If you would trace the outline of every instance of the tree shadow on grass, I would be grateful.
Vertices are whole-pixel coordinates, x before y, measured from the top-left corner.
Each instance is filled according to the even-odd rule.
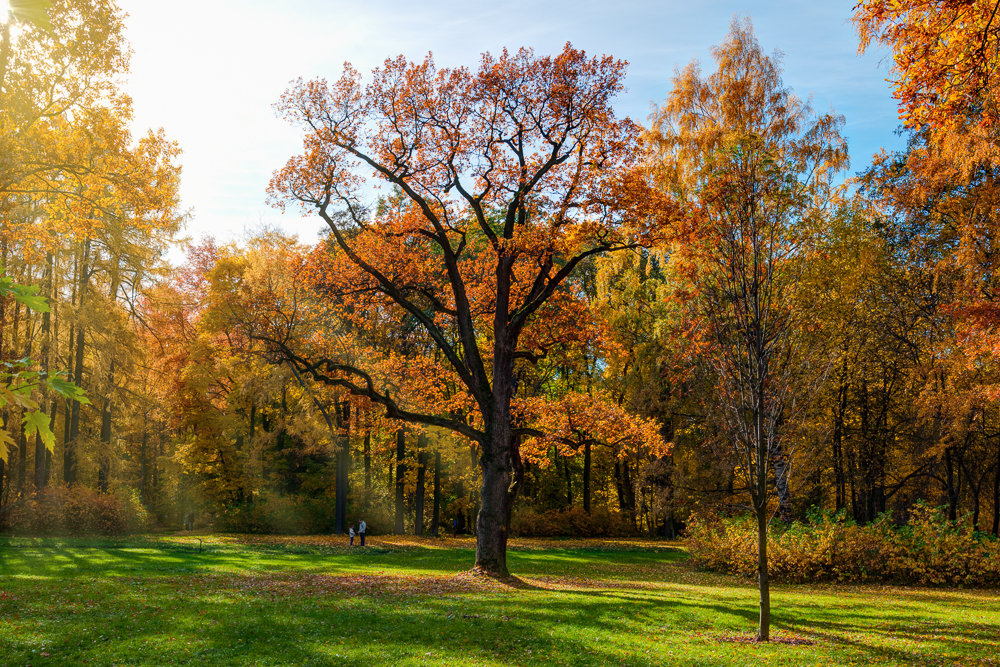
[[[78,593],[105,601],[96,605],[74,603],[72,608],[52,608],[50,596],[63,595],[57,581],[18,602],[18,617],[30,627],[44,628],[49,638],[46,651],[68,662],[143,664],[186,661],[244,664],[253,662],[375,664],[425,660],[461,663],[481,658],[515,664],[555,663],[640,665],[667,659],[664,652],[656,659],[630,652],[649,645],[638,640],[654,631],[677,642],[674,649],[711,650],[722,633],[753,629],[757,615],[748,603],[723,599],[672,598],[669,591],[574,587],[543,589],[533,583],[499,593],[463,589],[417,595],[381,594],[342,590],[335,580],[329,590],[288,589],[260,585],[271,579],[294,582],[297,572],[281,576],[231,574],[190,578],[149,578],[138,582],[114,578],[80,582]],[[814,655],[792,645],[775,648],[744,647],[747,659],[775,654],[813,660],[859,651],[866,662],[906,662],[942,655],[937,648],[906,650],[880,645],[872,626],[885,616],[875,611],[854,613],[850,619],[817,618],[816,610],[785,602],[776,605],[775,629],[815,639]],[[992,646],[974,631],[959,624],[946,635],[949,645],[962,641],[975,651]],[[27,643],[10,646],[12,662],[30,660]],[[696,637],[693,630],[709,626],[708,636]],[[862,634],[874,637],[870,642],[857,638]],[[790,621],[800,612],[808,617]]]
[[[862,603],[847,611],[828,612],[848,614],[848,619],[822,619],[822,610],[809,603],[798,604],[779,599],[772,601],[772,628],[799,638],[849,651],[859,650],[877,662],[895,661],[910,662],[919,658],[940,657],[942,649],[963,649],[952,653],[953,659],[964,660],[966,655],[995,655],[1000,648],[1000,618],[991,623],[941,619],[924,620],[922,628],[918,614],[924,611],[908,607],[894,610],[891,605],[880,606],[867,599],[868,611],[862,611]],[[663,590],[653,604],[660,610],[669,609],[672,613],[698,611],[700,616],[718,621],[716,633],[721,639],[728,635],[723,628],[732,627],[734,619],[748,631],[755,629],[758,619],[758,611],[755,605],[695,599],[689,595],[673,599],[663,597],[668,592]],[[555,590],[561,594],[605,600],[621,608],[640,609],[650,604],[649,598],[637,593],[631,594],[615,588],[613,583],[606,583],[600,589],[569,587]],[[927,651],[901,649],[884,645],[899,638],[927,645]],[[913,597],[923,602],[950,605],[950,600],[935,596],[933,592],[919,592]],[[577,608],[580,603],[572,602],[568,607]],[[987,593],[982,598],[990,599]]]
[[[115,593],[117,604],[126,609],[144,604],[146,621],[131,621],[123,614],[95,623],[102,615],[98,609],[78,610],[56,621],[46,652],[65,661],[120,662],[124,664],[151,664],[179,660],[211,661],[229,664],[247,664],[259,661],[299,664],[336,661],[341,664],[385,664],[424,658],[462,663],[478,655],[515,663],[526,664],[572,656],[583,657],[577,664],[646,664],[644,660],[632,659],[585,640],[544,631],[556,622],[543,611],[531,614],[522,603],[509,608],[508,600],[471,600],[450,596],[429,597],[392,604],[380,604],[377,600],[355,597],[309,599],[265,596],[226,596],[224,591],[177,603],[160,592],[146,590],[142,598],[123,590]],[[26,647],[11,646],[10,658],[30,657]],[[42,610],[25,610],[25,617],[42,618]],[[154,621],[149,623],[150,609],[156,610]],[[155,622],[169,615],[169,624]]]
[[[754,629],[757,618],[754,586],[728,578],[706,578],[674,563],[628,562],[628,555],[559,552],[547,563],[542,552],[511,562],[519,576],[503,587],[460,585],[469,554],[416,549],[404,553],[311,557],[254,552],[149,550],[145,546],[132,550],[117,547],[92,550],[61,547],[30,554],[6,554],[0,571],[32,578],[12,582],[16,598],[0,602],[0,616],[21,630],[0,635],[13,664],[31,662],[40,636],[47,650],[67,664],[82,662],[144,664],[183,661],[243,664],[256,662],[366,664],[430,661],[470,662],[478,659],[520,664],[555,662],[638,665],[671,660],[666,650],[641,638],[653,635],[690,661],[701,654],[708,663],[721,635]],[[745,661],[763,659],[838,662],[848,657],[872,663],[970,659],[969,655],[994,655],[1000,650],[992,637],[1000,636],[1000,616],[976,623],[947,616],[966,592],[900,589],[886,593],[851,587],[820,589],[783,585],[774,588],[774,629],[815,640],[816,647],[737,647]],[[903,634],[915,643],[910,649],[886,645]],[[601,578],[624,564],[626,578]],[[267,568],[248,572],[247,565],[260,557]],[[390,590],[393,577],[411,582],[398,591]],[[989,593],[974,593],[974,601],[989,607]],[[45,556],[56,554],[60,560],[46,567]],[[315,560],[315,571],[296,569]],[[586,575],[556,576],[562,569]],[[351,589],[352,576],[361,582]]]

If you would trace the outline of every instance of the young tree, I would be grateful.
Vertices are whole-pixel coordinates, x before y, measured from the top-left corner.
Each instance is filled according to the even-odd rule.
[[[538,57],[529,49],[483,57],[477,73],[461,68],[438,70],[429,56],[420,64],[396,57],[375,70],[367,87],[351,66],[333,86],[322,80],[296,83],[277,105],[283,117],[305,129],[304,150],[273,177],[269,192],[279,207],[291,203],[316,211],[328,226],[341,257],[341,288],[333,298],[376,311],[402,311],[437,348],[438,372],[454,379],[468,397],[469,409],[438,412],[407,408],[362,363],[332,358],[298,362],[314,376],[370,398],[395,419],[451,429],[478,444],[482,476],[481,507],[477,521],[476,569],[491,576],[506,576],[507,522],[516,491],[515,472],[520,466],[518,442],[525,433],[512,410],[519,362],[537,356],[524,335],[585,258],[646,242],[646,221],[668,212],[636,169],[635,125],[614,115],[610,100],[621,90],[625,64],[609,57],[591,58],[569,45],[556,57]],[[377,207],[365,205],[375,183],[389,186],[393,193]]]
[[[677,251],[690,255],[698,294],[695,303],[707,329],[709,359],[715,371],[720,427],[729,447],[737,454],[737,470],[744,478],[758,526],[760,617],[757,639],[769,640],[770,612],[767,557],[767,532],[771,516],[769,476],[773,467],[782,515],[788,512],[787,474],[790,457],[785,436],[794,373],[792,349],[798,321],[790,307],[799,271],[796,266],[808,249],[808,234],[829,195],[832,175],[846,163],[846,146],[838,131],[843,119],[832,115],[814,116],[808,106],[783,87],[778,59],[763,54],[749,23],[734,22],[727,40],[713,50],[718,69],[706,78],[694,63],[676,75],[673,92],[653,116],[653,126],[648,135],[660,183],[689,206],[690,241]]]

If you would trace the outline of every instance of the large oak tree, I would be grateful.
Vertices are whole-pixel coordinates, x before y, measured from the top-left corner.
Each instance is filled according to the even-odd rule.
[[[451,429],[477,443],[481,456],[481,507],[477,521],[476,569],[491,576],[506,576],[507,523],[516,488],[520,438],[538,432],[525,426],[511,405],[517,390],[517,366],[543,354],[525,333],[564,289],[573,270],[588,257],[645,243],[652,219],[667,213],[638,171],[637,128],[627,119],[616,119],[610,101],[621,90],[625,64],[610,57],[591,58],[568,45],[557,57],[538,57],[529,49],[483,56],[478,70],[436,68],[430,56],[418,64],[396,57],[374,71],[367,86],[350,65],[333,85],[321,80],[296,82],[277,104],[282,116],[304,129],[304,151],[275,175],[269,191],[279,205],[294,203],[316,212],[327,224],[344,268],[336,298],[372,312],[396,310],[414,321],[440,352],[438,371],[455,378],[470,398],[468,410],[433,411],[405,405],[359,361],[334,358],[298,360],[314,377],[369,397],[395,419]],[[378,186],[388,188],[375,206]]]

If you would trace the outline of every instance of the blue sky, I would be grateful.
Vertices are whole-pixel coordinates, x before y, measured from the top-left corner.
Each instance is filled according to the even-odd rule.
[[[674,70],[697,58],[706,70],[712,70],[711,46],[724,39],[733,16],[750,16],[764,50],[784,53],[785,84],[801,97],[810,97],[816,110],[844,113],[854,172],[865,167],[880,147],[899,148],[897,109],[885,79],[891,62],[883,50],[857,56],[857,36],[849,21],[854,0],[663,1],[491,2],[359,0],[175,0],[168,2],[121,0],[134,53],[128,88],[135,101],[136,128],[163,127],[184,151],[183,205],[192,213],[185,232],[194,239],[208,234],[224,241],[239,238],[263,224],[276,225],[311,242],[321,226],[316,221],[276,212],[265,204],[265,188],[272,172],[299,149],[299,136],[274,116],[271,105],[294,77],[337,76],[346,60],[363,72],[400,53],[417,60],[430,51],[440,66],[476,64],[480,52],[531,46],[539,53],[557,52],[568,41],[592,54],[607,53],[630,62],[625,91],[616,102],[617,112],[645,123],[652,104],[666,98]]]

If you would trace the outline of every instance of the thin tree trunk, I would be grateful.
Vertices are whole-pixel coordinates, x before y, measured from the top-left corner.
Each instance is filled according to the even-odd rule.
[[[74,485],[77,480],[80,410],[81,406],[79,402],[73,401],[71,405],[69,433],[64,450],[64,459],[63,480],[68,485]],[[82,311],[86,302],[86,295],[89,278],[89,265],[90,239],[85,241],[82,260],[80,264],[78,304],[78,312]],[[81,386],[84,364],[85,338],[85,331],[82,322],[78,320],[74,370],[74,381]]]
[[[953,521],[957,520],[958,493],[955,481],[955,472],[952,458],[951,447],[946,447],[944,455],[946,474],[946,491],[948,502],[948,516],[949,520]]]
[[[111,457],[112,413],[112,388],[114,380],[114,361],[112,360],[108,375],[108,386],[102,408],[101,419],[99,465],[98,474],[98,487],[103,492],[107,492],[109,487]]]
[[[11,352],[14,357],[31,357],[31,313],[27,308],[23,308],[24,330],[23,340],[18,341],[18,334],[22,311],[20,302],[15,302],[14,313],[11,330]],[[21,409],[18,418],[14,420],[12,412],[8,424],[16,424],[18,433],[17,440],[16,491],[18,496],[22,495],[25,489],[27,472],[27,436],[25,430],[19,426],[26,410]],[[8,475],[14,476],[14,467],[10,465]],[[21,349],[25,350],[23,355],[17,354]],[[10,491],[13,495],[13,487]]]
[[[337,406],[339,426],[341,430],[339,448],[336,455],[336,485],[335,508],[335,533],[339,535],[347,531],[346,510],[349,488],[350,436],[350,405],[349,401],[344,401],[341,405]]]
[[[71,485],[77,481],[77,475],[81,404],[73,400],[70,404],[70,417],[68,438],[65,444],[63,479],[66,484]],[[83,326],[79,326],[77,332],[74,371],[74,378],[82,378],[84,365],[85,333]]]
[[[973,530],[977,532],[979,531],[980,512],[980,485],[977,484],[973,489]]]
[[[148,430],[147,426],[148,416],[148,412],[144,412],[143,416],[140,449],[140,497],[145,506],[149,508],[151,499],[150,488],[150,471],[148,449]]]
[[[618,499],[619,509],[622,515],[627,515],[622,477],[621,462],[615,457],[614,466],[613,470],[616,493]]]
[[[631,477],[631,473],[629,460],[627,458],[622,461],[622,485],[625,495],[626,511],[634,526],[636,519],[636,508],[635,489]]]
[[[17,491],[18,495],[23,495],[26,486],[27,476],[27,436],[24,428],[18,426],[18,453],[17,476]]]
[[[758,570],[759,592],[759,627],[757,637],[757,641],[769,641],[770,625],[770,604],[767,547],[768,511],[765,502],[759,502],[756,511],[758,527]]]
[[[64,470],[65,468],[65,461],[66,451],[69,446],[70,435],[71,431],[71,418],[72,402],[69,398],[63,401],[63,438],[62,442],[63,448]],[[75,346],[76,324],[70,326],[68,343],[69,355],[72,356]],[[72,374],[72,366],[69,370],[67,377],[69,381],[79,384],[79,380]]]
[[[439,536],[440,524],[440,478],[441,460],[440,451],[436,449],[434,459],[433,496],[433,508],[431,528],[431,534],[435,537]]]
[[[161,426],[158,430],[157,442],[153,450],[153,455],[151,459],[151,469],[150,479],[151,491],[155,496],[158,492],[160,488],[160,473],[158,465],[158,458],[163,452],[164,437],[166,428],[166,424],[161,422]]]
[[[567,506],[572,508],[573,502],[572,481],[569,463],[569,459],[565,457],[561,457],[566,485],[566,492]]]
[[[112,454],[111,447],[114,389],[115,375],[115,361],[113,357],[110,361],[106,381],[106,386],[101,415],[100,445],[98,479],[98,485],[101,491],[108,492]],[[113,265],[111,283],[109,290],[109,299],[112,304],[116,304],[119,287],[119,279],[117,265],[117,259],[112,259]]]
[[[467,527],[465,514],[464,510],[458,512],[454,519],[453,527],[456,534],[461,534],[465,532]],[[456,484],[456,496],[460,499],[465,496],[465,487],[460,477]]]
[[[792,519],[792,512],[791,501],[788,482],[788,473],[789,467],[787,458],[780,443],[776,443],[773,448],[772,456],[775,473],[775,478],[778,501],[778,510],[780,519],[786,523],[790,523]]]
[[[42,371],[47,373],[49,369],[49,359],[51,347],[52,313],[54,302],[52,295],[54,264],[54,257],[52,253],[48,253],[46,259],[44,294],[49,300],[50,309],[42,314],[40,363]],[[34,449],[34,486],[36,491],[43,489],[47,482],[46,459],[46,449],[40,435],[36,434]],[[50,410],[50,427],[54,432],[57,402],[52,400],[50,405],[47,404],[48,399],[44,399],[41,406],[43,410]]]
[[[997,537],[1000,537],[1000,436],[998,436],[997,447],[997,453],[996,462],[994,468],[993,493],[993,515],[992,534]]]
[[[47,467],[47,456],[49,454],[40,435],[36,434],[34,445],[34,485],[36,492],[41,490],[46,486],[48,478]],[[50,427],[54,432],[57,405],[57,401],[52,401],[49,407],[50,415]]]
[[[405,437],[406,429],[402,427],[396,433],[395,483],[394,524],[394,534],[404,534],[405,524],[404,508],[405,492]]]
[[[47,357],[50,362],[56,356],[56,352],[59,348],[59,338],[61,319],[59,314],[60,308],[60,301],[56,298],[60,291],[59,257],[53,254],[52,286],[50,292],[52,298],[50,302],[51,320],[50,351]],[[42,487],[47,486],[53,474],[54,467],[53,463],[56,447],[45,449],[42,479]],[[59,407],[65,406],[65,402],[52,398],[50,408],[50,417],[53,433],[56,433],[56,424]]]
[[[364,437],[363,446],[364,483],[365,495],[366,502],[370,498],[371,492],[371,446],[370,444],[371,434],[370,430],[366,430]]]
[[[418,436],[417,445],[417,459],[416,484],[414,498],[415,511],[414,522],[414,534],[418,536],[422,536],[424,532],[425,479],[428,456],[426,449],[426,437],[422,434]]]
[[[583,507],[585,512],[589,514],[591,510],[591,444],[588,440],[584,445],[584,458],[583,481]]]
[[[45,458],[45,462],[43,468],[43,487],[47,486],[50,480],[53,468],[53,452],[47,449],[46,449],[44,454]],[[58,401],[53,401],[52,410],[52,419],[54,424],[58,405]]]
[[[843,457],[843,441],[844,415],[846,411],[847,395],[847,389],[846,384],[841,376],[838,389],[838,406],[834,416],[834,423],[832,437],[832,447],[835,488],[835,507],[839,513],[846,505],[846,484]]]

